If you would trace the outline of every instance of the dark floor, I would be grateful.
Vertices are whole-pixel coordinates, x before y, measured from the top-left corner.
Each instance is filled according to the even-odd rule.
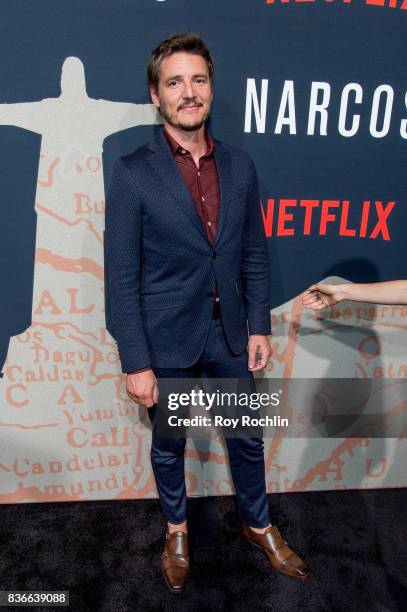
[[[181,611],[230,610],[271,610],[279,612],[339,612],[350,611],[382,612],[407,610],[407,489],[388,489],[277,494],[269,496],[271,515],[289,544],[309,565],[313,574],[312,579],[304,583],[278,573],[270,567],[265,555],[241,540],[233,497],[226,497],[189,500],[192,565],[187,590],[182,594],[171,594],[163,582],[158,559],[163,545],[164,523],[157,500],[101,501],[93,502],[1,505],[0,540],[1,590],[70,590],[70,611],[113,612],[171,610]],[[41,611],[67,608],[24,608]]]

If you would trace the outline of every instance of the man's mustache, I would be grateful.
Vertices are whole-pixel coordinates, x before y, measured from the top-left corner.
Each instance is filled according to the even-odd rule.
[[[177,110],[181,110],[183,108],[193,105],[199,106],[203,106],[204,105],[200,102],[196,100],[191,100],[187,102],[185,102],[178,107]]]

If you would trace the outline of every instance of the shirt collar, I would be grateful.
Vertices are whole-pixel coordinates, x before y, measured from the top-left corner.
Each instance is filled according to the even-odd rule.
[[[165,136],[170,147],[172,153],[175,158],[175,154],[185,155],[185,151],[189,153],[189,151],[181,146],[168,132],[163,125],[163,132]],[[206,152],[202,157],[209,157],[213,152],[215,148],[215,144],[209,132],[205,128],[205,138],[207,146]]]

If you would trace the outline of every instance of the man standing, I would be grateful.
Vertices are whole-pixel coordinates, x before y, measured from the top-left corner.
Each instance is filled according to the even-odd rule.
[[[204,41],[196,33],[171,35],[152,52],[147,71],[152,101],[161,113],[164,125],[157,141],[146,145],[116,161],[107,199],[105,239],[106,286],[112,333],[116,339],[129,397],[147,407],[153,424],[151,458],[161,505],[167,521],[167,532],[161,566],[168,586],[174,593],[184,590],[189,568],[184,461],[185,438],[169,439],[156,436],[157,378],[188,378],[203,375],[215,378],[253,378],[253,372],[264,368],[271,353],[268,337],[270,333],[270,285],[268,253],[260,214],[257,177],[253,162],[247,153],[212,138],[205,128],[213,97],[213,62]],[[261,438],[230,438],[226,440],[243,536],[265,552],[274,568],[302,580],[308,576],[308,568],[290,548],[270,521],[265,484],[263,442]]]

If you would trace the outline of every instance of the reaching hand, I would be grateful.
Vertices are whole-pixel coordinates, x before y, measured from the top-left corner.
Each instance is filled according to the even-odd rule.
[[[303,294],[302,299],[303,306],[313,310],[317,310],[334,305],[343,299],[342,293],[337,285],[335,285],[321,283],[310,286]]]

